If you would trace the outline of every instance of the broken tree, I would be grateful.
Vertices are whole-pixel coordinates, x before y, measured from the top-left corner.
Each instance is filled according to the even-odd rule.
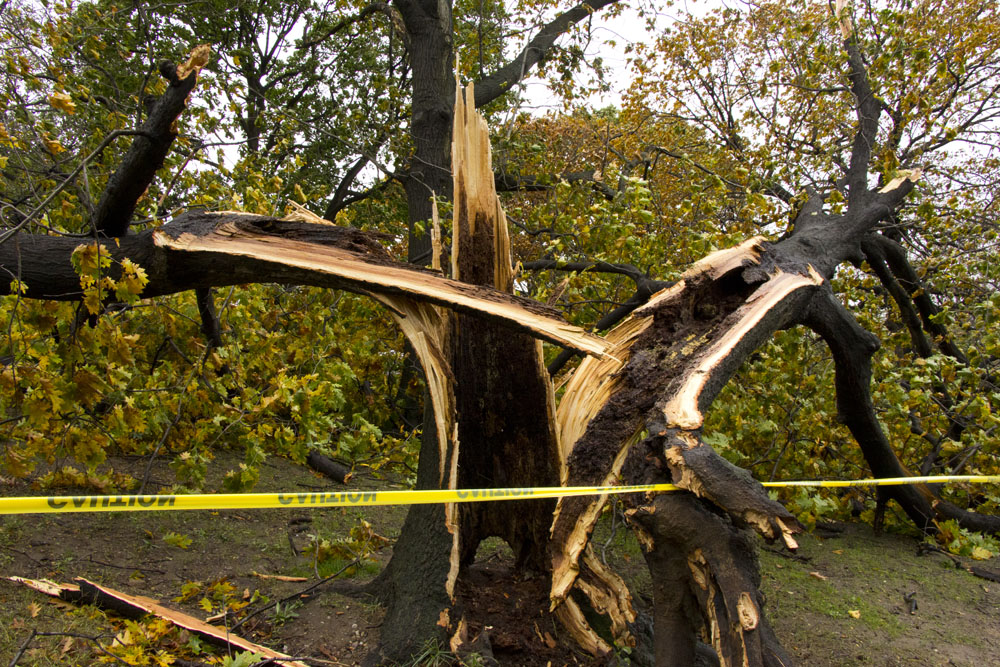
[[[596,660],[611,656],[615,645],[652,649],[659,665],[686,665],[710,650],[723,665],[790,664],[768,625],[758,587],[753,532],[794,549],[797,521],[744,472],[722,459],[703,439],[704,417],[722,387],[745,360],[778,330],[801,324],[822,335],[834,355],[839,410],[876,475],[906,475],[882,430],[869,395],[870,359],[879,342],[859,325],[829,286],[839,265],[869,259],[914,282],[904,251],[878,227],[899,208],[921,176],[916,170],[872,186],[869,172],[883,108],[873,93],[860,48],[845,18],[842,39],[858,118],[842,184],[846,205],[839,213],[824,205],[829,193],[809,190],[786,237],[773,243],[757,238],[697,261],[676,283],[654,294],[602,339],[568,325],[549,309],[511,294],[515,281],[504,214],[495,195],[486,127],[474,110],[475,90],[455,95],[455,111],[429,106],[411,130],[431,133],[435,152],[422,167],[450,165],[454,208],[449,279],[443,276],[444,247],[429,243],[430,270],[391,262],[375,236],[330,225],[229,212],[185,214],[158,228],[131,234],[120,224],[95,224],[113,279],[125,258],[146,268],[145,297],[197,288],[206,334],[217,345],[210,288],[261,281],[345,289],[372,296],[390,310],[423,365],[430,397],[417,482],[423,488],[577,485],[670,480],[685,491],[651,498],[628,498],[628,516],[645,550],[654,583],[655,634],[644,632],[626,585],[589,549],[588,540],[607,498],[415,508],[409,513],[389,567],[368,588],[388,607],[377,661],[406,659],[429,640],[444,640],[452,649],[521,662],[526,650],[543,657],[558,648],[545,622],[556,618],[564,634]],[[11,232],[0,247],[0,265],[20,280],[26,298],[80,299],[80,279],[70,260],[80,240]],[[172,140],[172,124],[161,119],[192,86],[198,65],[164,70],[171,83],[121,169],[129,188],[111,197],[125,200],[144,191],[153,175],[129,165],[154,163]],[[960,510],[919,487],[893,487],[893,496],[922,530],[945,517],[977,529],[998,530],[997,519]],[[541,359],[539,338],[588,355],[567,381],[559,405]],[[480,541],[496,535],[511,545],[515,560],[509,567],[486,567],[473,563]],[[489,603],[498,590],[514,598],[517,615],[504,617],[504,627],[491,624]],[[408,183],[412,201],[430,209],[432,202],[416,177]],[[421,20],[418,3],[401,3],[405,22],[431,30]],[[451,143],[431,127],[453,118],[455,127]],[[933,340],[947,341],[927,321],[914,324]],[[450,73],[450,47],[432,63]]]

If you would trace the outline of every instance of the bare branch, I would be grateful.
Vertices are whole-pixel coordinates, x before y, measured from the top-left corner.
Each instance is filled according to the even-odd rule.
[[[475,106],[481,107],[494,100],[525,78],[533,67],[543,60],[555,44],[556,39],[577,23],[588,17],[594,12],[615,3],[619,0],[586,0],[569,10],[557,16],[539,30],[521,52],[517,56],[490,75],[475,83]]]
[[[851,84],[851,90],[856,99],[857,105],[858,128],[854,138],[846,180],[849,188],[848,205],[852,207],[861,202],[869,192],[867,181],[868,175],[868,167],[876,140],[880,115],[883,109],[883,104],[874,94],[863,57],[858,46],[855,33],[849,28],[850,22],[846,15],[843,3],[838,3],[837,9],[844,35],[844,46],[848,55],[849,77]]]
[[[382,13],[395,25],[396,21],[392,13],[392,9],[388,3],[382,2],[373,2],[365,7],[358,13],[342,20],[322,32],[322,34],[306,38],[296,47],[300,50],[308,49],[320,44],[350,25],[357,23],[376,13]],[[405,30],[400,30],[401,34],[406,35]]]
[[[604,197],[607,201],[612,201],[618,193],[597,177],[594,169],[580,172],[568,172],[555,176],[545,177],[516,175],[502,170],[495,172],[495,187],[498,192],[523,191],[528,192],[548,190],[561,180],[570,183],[584,182],[591,183],[593,189]]]

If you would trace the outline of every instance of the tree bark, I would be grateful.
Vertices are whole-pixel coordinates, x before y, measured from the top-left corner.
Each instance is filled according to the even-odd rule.
[[[835,382],[839,418],[849,429],[859,444],[873,475],[877,477],[905,477],[911,474],[898,459],[876,415],[870,392],[871,370],[870,359],[880,346],[877,337],[862,328],[829,290],[824,290],[823,294],[816,298],[802,321],[819,334],[829,346],[835,362]],[[1000,517],[966,511],[937,497],[936,493],[927,485],[900,485],[880,489],[887,497],[896,500],[917,527],[926,532],[935,532],[934,520],[954,519],[965,529],[995,533],[1000,532]]]
[[[407,31],[412,72],[412,89],[410,137],[413,151],[404,181],[409,217],[409,262],[427,266],[431,261],[431,239],[428,224],[432,217],[432,196],[451,200],[452,177],[450,162],[452,120],[455,86],[451,0],[398,0],[395,5],[399,10]],[[422,234],[415,227],[415,223],[426,223]]]
[[[108,237],[121,237],[127,233],[137,203],[147,190],[164,161],[177,135],[176,126],[177,119],[186,107],[188,97],[196,84],[199,71],[208,60],[209,46],[203,45],[193,51],[188,61],[178,66],[168,62],[161,63],[160,72],[170,82],[165,93],[156,101],[141,128],[142,135],[135,138],[119,167],[110,178],[94,213],[93,226],[99,234]]]

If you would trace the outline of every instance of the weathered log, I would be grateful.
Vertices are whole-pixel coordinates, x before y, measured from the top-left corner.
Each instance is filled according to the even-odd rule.
[[[307,464],[315,470],[332,479],[342,484],[347,484],[353,475],[350,468],[324,455],[316,450],[310,450],[306,460]]]

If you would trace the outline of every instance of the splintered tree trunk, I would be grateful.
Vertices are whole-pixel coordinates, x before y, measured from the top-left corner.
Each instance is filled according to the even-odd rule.
[[[458,479],[459,488],[491,488],[559,485],[558,445],[554,428],[554,399],[540,344],[528,335],[517,334],[477,317],[459,316],[454,330],[451,362],[458,390],[456,397],[459,442]],[[470,83],[464,99],[460,90],[456,96],[452,162],[455,192],[452,249],[452,278],[512,293],[513,279],[507,221],[495,192],[488,129],[472,103],[474,92]],[[503,538],[514,550],[516,564],[542,571],[547,567],[546,544],[555,501],[512,501],[501,505],[496,503],[465,504],[458,508],[461,566],[472,563],[481,540],[494,535]]]
[[[744,359],[776,330],[790,323],[822,279],[815,272],[789,273],[777,270],[763,283],[744,280],[744,271],[758,265],[767,248],[756,238],[735,249],[719,252],[696,264],[674,287],[663,291],[608,336],[618,363],[587,358],[566,387],[566,397],[559,407],[560,424],[569,445],[568,484],[577,485],[671,481],[687,491],[645,502],[631,497],[629,517],[645,549],[655,589],[655,653],[658,665],[693,665],[699,633],[713,647],[722,665],[789,664],[771,659],[783,655],[763,617],[754,547],[745,529],[751,527],[770,539],[781,538],[794,549],[795,519],[743,471],[732,466],[701,441],[702,412]],[[579,586],[580,563],[587,540],[603,504],[603,498],[562,498],[552,530],[553,599],[571,601],[570,590]],[[600,391],[583,391],[586,386],[601,387]]]
[[[511,597],[511,609],[519,598],[527,598],[536,618],[548,604],[548,579],[536,577],[532,585],[519,586],[517,582],[528,571],[543,574],[548,565],[546,545],[555,501],[529,500],[412,508],[388,568],[375,584],[388,608],[376,661],[406,660],[428,638],[446,642],[451,649],[485,651],[522,648],[508,638],[492,648],[478,602],[486,589],[502,590]],[[437,364],[440,384],[430,377],[431,393],[448,397],[435,401],[434,436],[425,431],[420,463],[420,486],[444,488],[496,488],[559,485],[560,459],[554,419],[554,398],[537,339],[480,317],[444,314],[435,345],[440,358],[421,355],[424,366]],[[472,88],[456,96],[452,159],[455,195],[451,255],[451,276],[466,283],[512,292],[513,278],[506,221],[495,192],[487,127],[472,105]],[[473,563],[480,541],[496,535],[508,543],[515,554],[514,570],[474,570]],[[432,250],[434,268],[440,268],[440,242]],[[438,221],[434,216],[434,237],[439,238]],[[504,627],[508,636],[520,634]]]

